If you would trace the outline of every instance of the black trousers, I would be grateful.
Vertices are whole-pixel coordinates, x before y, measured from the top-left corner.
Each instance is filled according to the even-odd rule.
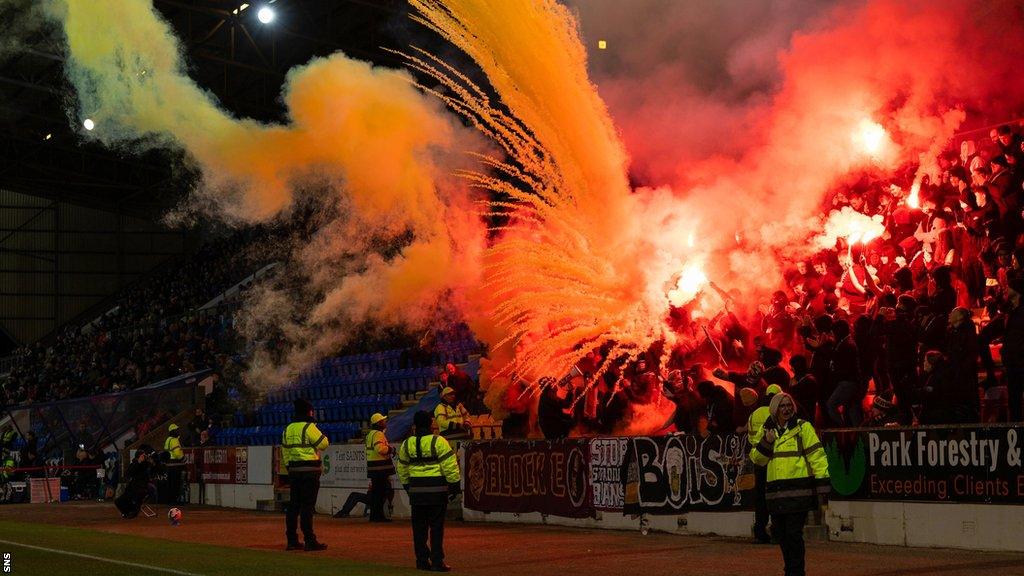
[[[370,521],[374,521],[385,520],[384,508],[390,488],[390,478],[391,474],[387,472],[370,472],[369,506],[370,512]]]
[[[772,528],[772,535],[777,538],[781,549],[784,561],[784,576],[805,576],[805,548],[803,532],[807,517],[807,511],[789,513],[775,513],[771,514]]]
[[[167,471],[167,488],[166,503],[172,505],[178,504],[182,490],[182,478],[184,471],[184,465],[168,465],[166,469]]]
[[[158,494],[155,484],[150,483],[143,487],[135,487],[127,486],[121,495],[114,500],[117,509],[128,518],[132,518],[136,517],[145,503],[156,503]]]
[[[909,425],[912,421],[912,405],[915,401],[914,395],[914,391],[917,381],[916,367],[912,365],[895,365],[889,367],[889,377],[900,414],[900,423],[904,425]]]
[[[767,467],[763,466],[754,466],[755,483],[754,502],[754,536],[759,539],[768,536],[767,532],[767,528],[769,520],[769,513],[766,499]]]
[[[286,536],[289,543],[298,543],[297,525],[301,524],[305,545],[316,543],[317,539],[313,530],[313,515],[320,485],[320,474],[316,472],[289,473],[290,499],[286,514]]]
[[[412,522],[414,547],[417,563],[421,565],[431,563],[436,566],[442,564],[445,557],[443,549],[444,526],[447,504],[446,500],[444,503],[428,505],[412,505]],[[427,544],[429,534],[430,545]]]
[[[370,495],[366,493],[353,492],[349,494],[344,505],[335,515],[336,518],[345,517],[349,516],[357,504],[363,504],[367,513],[369,510]]]

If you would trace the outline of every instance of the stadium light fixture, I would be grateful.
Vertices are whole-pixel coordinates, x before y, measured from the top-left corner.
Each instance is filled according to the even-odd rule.
[[[250,4],[246,3],[242,3],[240,6],[232,11],[232,14],[236,15],[250,7]]]
[[[45,141],[52,139],[52,133],[47,133],[44,138]]]
[[[90,118],[86,118],[83,122],[83,125],[86,130],[91,131],[94,129],[95,125],[94,121]]]
[[[274,20],[276,15],[273,9],[268,6],[264,6],[259,9],[257,13],[257,17],[259,21],[263,24],[269,24]]]

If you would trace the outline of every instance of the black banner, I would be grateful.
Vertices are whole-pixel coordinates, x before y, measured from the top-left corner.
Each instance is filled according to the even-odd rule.
[[[753,471],[747,455],[747,436],[734,434],[701,436],[685,434],[657,437],[627,437],[622,473],[624,514],[675,514],[686,511],[726,511],[751,509],[753,501]]]
[[[1021,449],[1024,442],[1024,426],[1005,427],[897,428],[823,432],[821,438],[826,449],[834,499],[991,503],[995,504],[1024,503],[1024,469],[1021,462]]]
[[[466,508],[490,512],[539,512],[552,515],[576,518],[594,516],[593,497],[589,471],[590,452],[588,439],[569,439],[558,441],[502,441],[470,442],[466,444],[465,460],[467,468],[464,501]]]

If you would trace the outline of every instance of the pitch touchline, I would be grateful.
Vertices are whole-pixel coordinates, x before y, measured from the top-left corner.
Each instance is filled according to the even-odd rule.
[[[139,568],[184,576],[202,576],[198,574],[160,567],[125,561],[106,558],[98,556],[45,547],[4,540],[0,540],[0,544],[5,544],[48,552],[72,556]]]

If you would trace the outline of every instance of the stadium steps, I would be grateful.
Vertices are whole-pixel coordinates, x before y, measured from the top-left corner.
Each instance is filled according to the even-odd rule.
[[[400,406],[392,409],[388,413],[389,419],[403,413],[410,408],[418,404],[419,400],[424,396],[432,389],[440,385],[439,381],[430,381],[426,390],[421,390],[416,392],[409,397],[404,398]],[[359,431],[357,435],[347,441],[350,444],[362,444],[369,430],[369,426],[365,425]]]

